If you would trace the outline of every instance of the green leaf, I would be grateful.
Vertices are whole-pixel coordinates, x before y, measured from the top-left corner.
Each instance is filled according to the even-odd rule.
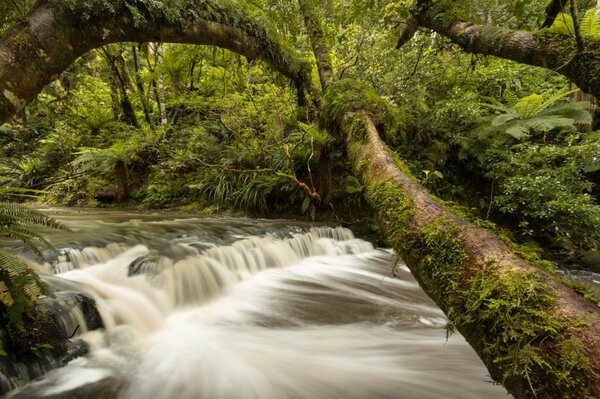
[[[302,204],[302,208],[301,209],[302,213],[306,213],[310,205],[310,198],[306,197],[303,202]]]

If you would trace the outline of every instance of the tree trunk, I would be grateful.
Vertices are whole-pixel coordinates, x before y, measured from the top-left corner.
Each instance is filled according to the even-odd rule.
[[[103,52],[108,63],[111,73],[111,87],[116,86],[119,91],[120,102],[119,103],[122,114],[122,121],[132,126],[139,127],[139,125],[132,102],[129,97],[128,88],[132,89],[131,81],[124,65],[120,65],[119,57],[122,59],[122,64],[124,64],[124,60],[121,53],[113,54],[108,46],[105,47],[103,47]]]
[[[348,152],[356,174],[366,188],[366,198],[376,214],[382,233],[398,255],[404,260],[427,294],[436,301],[452,322],[450,329],[456,328],[467,340],[487,366],[491,376],[517,398],[582,398],[600,396],[600,308],[560,282],[556,276],[530,265],[514,254],[508,246],[492,233],[466,222],[446,209],[417,183],[397,156],[389,152],[380,139],[371,115],[349,104],[345,111],[335,119],[334,124],[346,136]],[[354,89],[343,81],[332,85],[325,101],[325,111],[335,94]],[[367,93],[367,99],[375,93]]]
[[[453,2],[449,1],[439,4],[431,0],[418,0],[413,9],[412,18],[418,25],[429,28],[438,33],[448,38],[467,52],[477,54],[491,55],[534,66],[543,67],[559,73],[565,76],[575,83],[581,90],[600,98],[600,38],[588,36],[582,38],[580,43],[571,35],[545,29],[535,32],[510,30],[490,25],[479,25],[454,19],[459,13],[454,7]],[[403,35],[404,40],[408,35]]]
[[[518,399],[537,397],[571,399],[600,396],[600,307],[565,286],[556,277],[525,262],[494,234],[468,223],[445,208],[418,184],[399,157],[391,154],[381,140],[375,122],[386,120],[381,110],[386,101],[374,102],[379,99],[372,89],[351,80],[331,82],[322,76],[327,88],[321,111],[330,130],[339,132],[346,138],[348,155],[353,165],[354,172],[366,189],[366,198],[376,214],[382,233],[398,255],[402,257],[427,294],[440,306],[452,323],[448,330],[458,329],[482,359],[494,379],[500,382]],[[311,35],[308,27],[310,40],[320,40],[318,36]],[[318,63],[323,58],[315,54]]]
[[[164,75],[159,71],[157,76],[156,91],[156,99],[159,110],[161,126],[164,135],[166,131],[168,123],[165,100],[164,79]],[[163,47],[161,42],[154,44],[153,48],[155,52],[156,60],[156,68],[160,70],[163,63]]]
[[[317,61],[317,66],[322,89],[323,93],[334,78],[331,56],[325,40],[325,35],[321,19],[322,12],[318,12],[317,8],[320,3],[313,0],[298,0],[299,5],[302,13],[307,31],[310,39],[313,52]]]
[[[308,34],[316,61],[322,90],[324,92],[333,81],[334,77],[331,55],[327,46],[321,19],[322,12],[318,12],[318,3],[313,0],[298,0]],[[333,163],[331,159],[335,142],[340,138],[333,135],[334,143],[327,143],[321,151],[317,173],[318,173],[318,181],[319,193],[322,199],[321,203],[325,206],[331,206],[334,194],[333,183]]]
[[[118,188],[117,195],[117,201],[124,201],[128,199],[129,195],[129,191],[127,173],[127,168],[124,161],[118,160],[115,165],[115,171],[117,187]]]
[[[161,8],[143,7],[142,3],[129,0],[112,3],[98,0],[67,2],[60,0],[47,0],[39,3],[24,23],[16,25],[0,37],[0,123],[4,122],[21,110],[47,85],[79,57],[90,50],[110,43],[123,42],[169,42],[214,45],[234,51],[250,59],[263,59],[269,62],[274,69],[291,79],[299,90],[299,102],[304,102],[305,85],[310,81],[308,74],[309,67],[307,62],[281,44],[276,35],[259,23],[244,15],[242,5],[228,8],[208,0],[194,0],[170,5],[166,14]]]
[[[150,116],[149,105],[147,100],[144,86],[141,77],[140,68],[139,63],[138,52],[135,45],[132,45],[132,52],[134,64],[135,80],[138,95],[140,99],[142,106],[146,122],[153,131],[154,129],[154,125]]]

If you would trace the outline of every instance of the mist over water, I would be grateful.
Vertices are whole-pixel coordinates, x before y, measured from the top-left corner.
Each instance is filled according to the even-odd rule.
[[[91,346],[91,353],[50,374],[22,392],[34,397],[67,397],[77,392],[81,397],[98,397],[100,390],[107,397],[132,398],[238,398],[259,399],[312,398],[417,398],[506,398],[506,390],[490,383],[485,367],[460,335],[445,338],[445,316],[418,286],[406,268],[401,268],[401,278],[390,278],[396,257],[388,250],[376,249],[368,242],[355,238],[350,230],[341,228],[313,227],[301,223],[244,219],[200,219],[115,213],[59,214],[77,233],[57,233],[52,242],[65,250],[46,269],[58,279],[75,285],[95,298],[106,329],[81,335]],[[82,393],[90,386],[102,387],[86,396]]]

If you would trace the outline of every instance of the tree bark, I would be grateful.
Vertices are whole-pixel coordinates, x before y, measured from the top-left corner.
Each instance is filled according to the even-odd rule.
[[[388,242],[406,263],[424,290],[440,307],[450,319],[452,328],[457,328],[480,356],[494,380],[501,382],[515,398],[573,399],[600,395],[600,307],[571,290],[552,275],[525,262],[494,234],[465,221],[444,207],[417,183],[399,157],[390,153],[379,137],[376,121],[386,120],[379,110],[385,102],[363,105],[378,96],[371,89],[352,80],[333,81],[326,75],[321,77],[327,87],[322,108],[323,119],[331,131],[339,132],[346,138],[347,150],[354,172],[366,189],[366,198],[376,215],[381,230]],[[323,39],[311,34],[312,23],[306,25],[312,41]],[[328,49],[322,41],[319,45],[313,44],[313,48]],[[315,53],[317,64],[325,58]]]
[[[411,15],[420,26],[428,28],[448,38],[467,52],[475,54],[491,55],[526,64],[546,68],[564,75],[576,84],[581,90],[600,98],[600,39],[588,36],[582,38],[578,48],[577,40],[571,35],[544,29],[536,32],[511,30],[489,25],[480,25],[453,19],[459,13],[454,9],[451,1],[446,1],[447,7],[436,6],[432,0],[418,0]]]
[[[132,45],[132,53],[134,65],[135,79],[136,86],[138,95],[140,99],[142,106],[146,122],[151,129],[154,130],[154,125],[150,115],[149,106],[146,96],[144,85],[141,76],[139,63],[138,52],[136,48],[136,45]]]
[[[120,100],[119,105],[123,116],[122,121],[134,127],[139,127],[139,125],[131,99],[130,101],[128,90],[133,89],[129,75],[125,65],[125,61],[121,53],[113,54],[108,46],[102,48],[107,62],[108,62],[111,73],[110,82],[111,80],[111,87],[114,86],[118,88]]]
[[[159,70],[157,77],[155,89],[156,89],[156,100],[159,111],[160,119],[160,123],[163,135],[166,131],[168,123],[166,107],[165,100],[164,79],[164,75]],[[160,69],[163,63],[163,48],[162,43],[158,42],[150,47],[154,53],[156,62],[155,63],[155,68]]]
[[[317,3],[313,0],[298,0],[299,6],[304,18],[304,22],[315,58],[322,90],[324,93],[334,79],[333,66],[330,52],[326,42],[321,17],[322,13],[318,12]],[[334,141],[326,143],[324,148],[321,151],[317,173],[319,192],[324,206],[332,207],[332,203],[334,195],[333,180],[333,163],[331,158],[335,147],[335,142],[338,138],[333,135]]]
[[[430,196],[415,180],[397,155],[390,153],[381,140],[371,114],[350,105],[335,120],[336,128],[346,136],[348,153],[355,173],[366,188],[366,198],[376,215],[382,232],[395,251],[406,263],[425,291],[441,308],[482,359],[494,380],[502,383],[515,398],[579,398],[600,396],[600,308],[560,282],[556,277],[525,262],[494,234],[465,221],[448,210],[437,200]],[[346,92],[352,88],[349,83],[343,81],[332,85],[324,104],[325,110],[336,90]]]
[[[266,60],[276,70],[291,79],[299,90],[299,102],[304,102],[304,90],[308,79],[306,62],[279,42],[274,35],[258,22],[244,15],[237,9],[223,7],[206,0],[191,0],[179,5],[170,5],[168,12],[150,8],[145,3],[128,0],[117,2],[108,8],[105,1],[67,2],[59,0],[49,0],[39,3],[24,23],[16,25],[0,37],[0,124],[20,111],[47,85],[79,57],[92,49],[114,42],[167,42],[214,45],[239,53],[251,60],[260,59]],[[134,18],[130,6],[138,10]]]

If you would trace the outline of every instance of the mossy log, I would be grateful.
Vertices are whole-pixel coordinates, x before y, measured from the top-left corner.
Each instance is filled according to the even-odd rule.
[[[303,102],[305,85],[308,81],[309,64],[267,28],[267,22],[262,19],[259,11],[238,1],[212,0],[190,0],[182,2],[159,2],[148,0],[116,0],[112,1],[96,0],[46,0],[39,3],[24,22],[13,27],[0,37],[0,124],[23,109],[49,83],[54,80],[79,57],[92,49],[114,42],[167,42],[212,45],[228,49],[244,56],[250,60],[263,59],[293,82],[299,91],[299,102]]]
[[[390,152],[381,141],[378,130],[384,128],[380,101],[369,106],[351,100],[360,96],[364,99],[377,98],[373,91],[355,86],[356,95],[347,94],[352,89],[350,80],[331,84],[324,102],[327,122],[346,136],[349,156],[356,174],[366,188],[366,198],[376,214],[382,232],[396,252],[407,264],[427,294],[434,299],[450,319],[449,329],[457,328],[484,361],[493,379],[501,383],[517,398],[600,398],[600,308],[561,283],[556,277],[529,264],[514,254],[505,243],[492,233],[467,222],[451,212],[423,189],[411,175],[398,156]],[[350,99],[345,106],[339,103]]]
[[[414,24],[428,28],[448,38],[468,53],[490,55],[534,66],[546,68],[561,74],[571,80],[583,91],[600,98],[600,40],[596,37],[588,36],[582,37],[582,48],[579,50],[576,38],[571,34],[545,29],[534,32],[519,30],[512,30],[490,25],[481,25],[464,21],[455,3],[449,0],[434,1],[430,0],[419,0],[414,3],[407,28],[400,38],[399,45],[405,43],[416,31]]]

